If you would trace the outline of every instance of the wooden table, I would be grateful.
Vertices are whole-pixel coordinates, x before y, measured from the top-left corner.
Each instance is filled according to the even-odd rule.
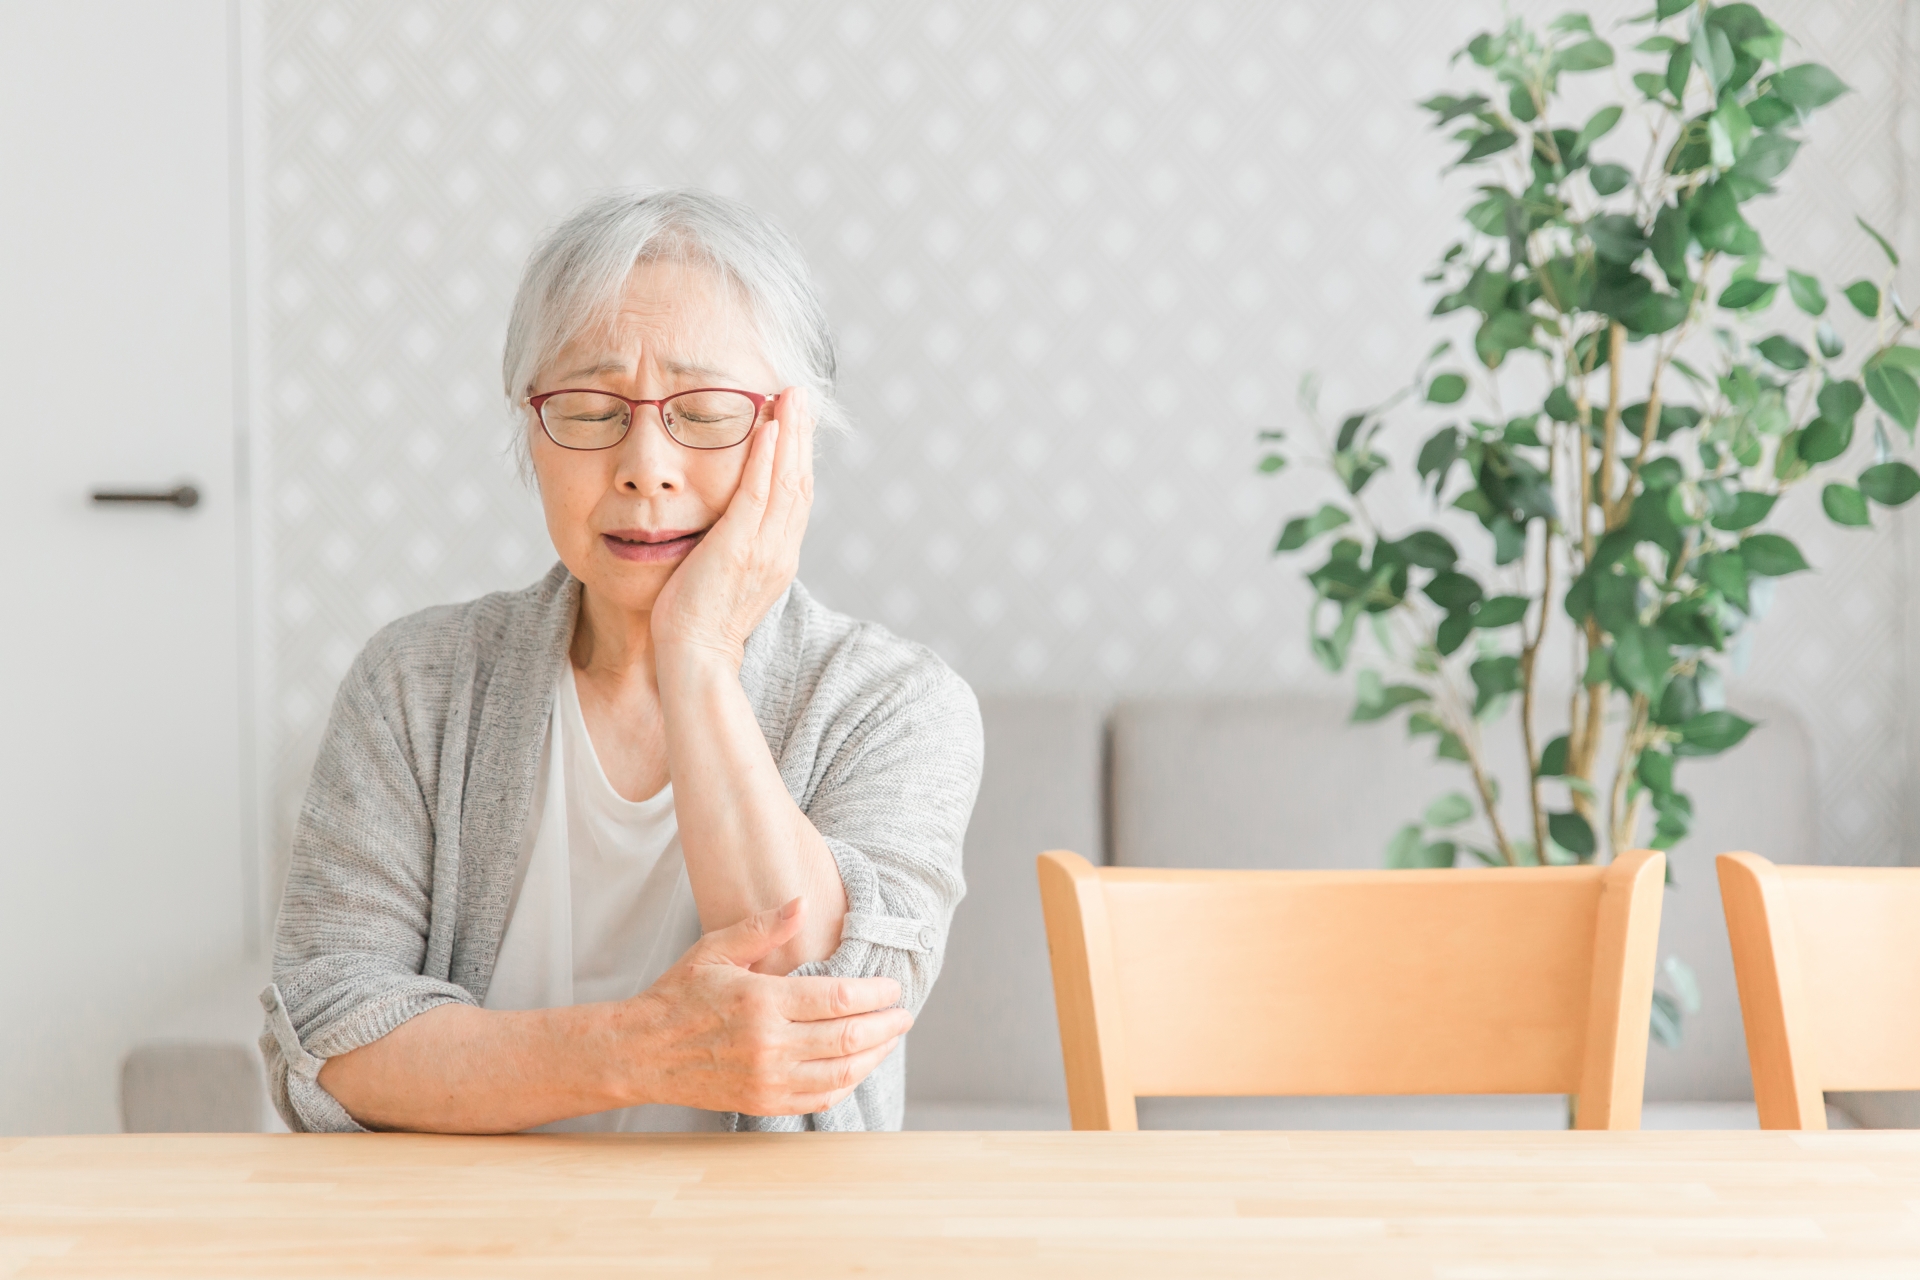
[[[0,1277],[146,1277],[720,1275],[1258,1276],[1521,1278],[1920,1277],[1920,1133],[1620,1133],[1402,1134],[1146,1132],[504,1137],[178,1135],[0,1139]]]

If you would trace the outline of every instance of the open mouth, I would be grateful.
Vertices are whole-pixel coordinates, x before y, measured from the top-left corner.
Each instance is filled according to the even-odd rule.
[[[693,548],[704,534],[704,530],[683,531],[667,530],[650,532],[642,530],[620,530],[601,534],[603,543],[615,558],[636,562],[663,562],[678,559]]]

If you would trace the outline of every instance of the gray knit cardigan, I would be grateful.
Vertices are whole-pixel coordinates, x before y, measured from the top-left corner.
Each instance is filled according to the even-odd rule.
[[[386,626],[360,652],[336,697],[297,826],[276,933],[273,982],[261,995],[268,1016],[261,1042],[276,1107],[295,1131],[349,1131],[361,1128],[316,1079],[324,1060],[374,1041],[415,1015],[446,1002],[483,1004],[504,932],[556,681],[569,650],[581,585],[558,565],[533,587],[424,611]],[[740,679],[789,792],[836,857],[849,905],[838,950],[799,974],[894,977],[908,1009],[918,1012],[938,974],[951,916],[964,891],[960,852],[981,772],[983,745],[977,705],[968,686],[929,650],[820,606],[797,582],[772,608],[747,643]],[[899,1129],[904,1105],[904,1052],[896,1050],[841,1104],[810,1117],[736,1117],[733,1127],[758,1130]]]

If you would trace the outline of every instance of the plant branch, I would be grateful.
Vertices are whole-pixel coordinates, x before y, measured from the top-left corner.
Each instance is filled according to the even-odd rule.
[[[1609,846],[1615,856],[1624,851],[1622,840],[1632,841],[1634,829],[1630,826],[1626,794],[1641,747],[1649,709],[1648,697],[1643,694],[1634,694],[1629,722],[1623,737],[1620,756],[1613,782],[1609,821]]]

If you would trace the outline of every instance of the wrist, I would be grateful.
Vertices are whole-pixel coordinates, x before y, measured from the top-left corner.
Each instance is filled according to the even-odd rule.
[[[664,696],[670,685],[696,687],[716,683],[737,683],[744,656],[743,648],[721,643],[686,640],[656,641],[655,672]]]
[[[595,1089],[605,1104],[600,1110],[619,1109],[657,1101],[655,1084],[648,1069],[655,1055],[649,1050],[653,1020],[647,992],[630,999],[580,1007],[591,1011],[595,1021],[586,1040],[595,1047],[596,1060],[589,1069]]]

